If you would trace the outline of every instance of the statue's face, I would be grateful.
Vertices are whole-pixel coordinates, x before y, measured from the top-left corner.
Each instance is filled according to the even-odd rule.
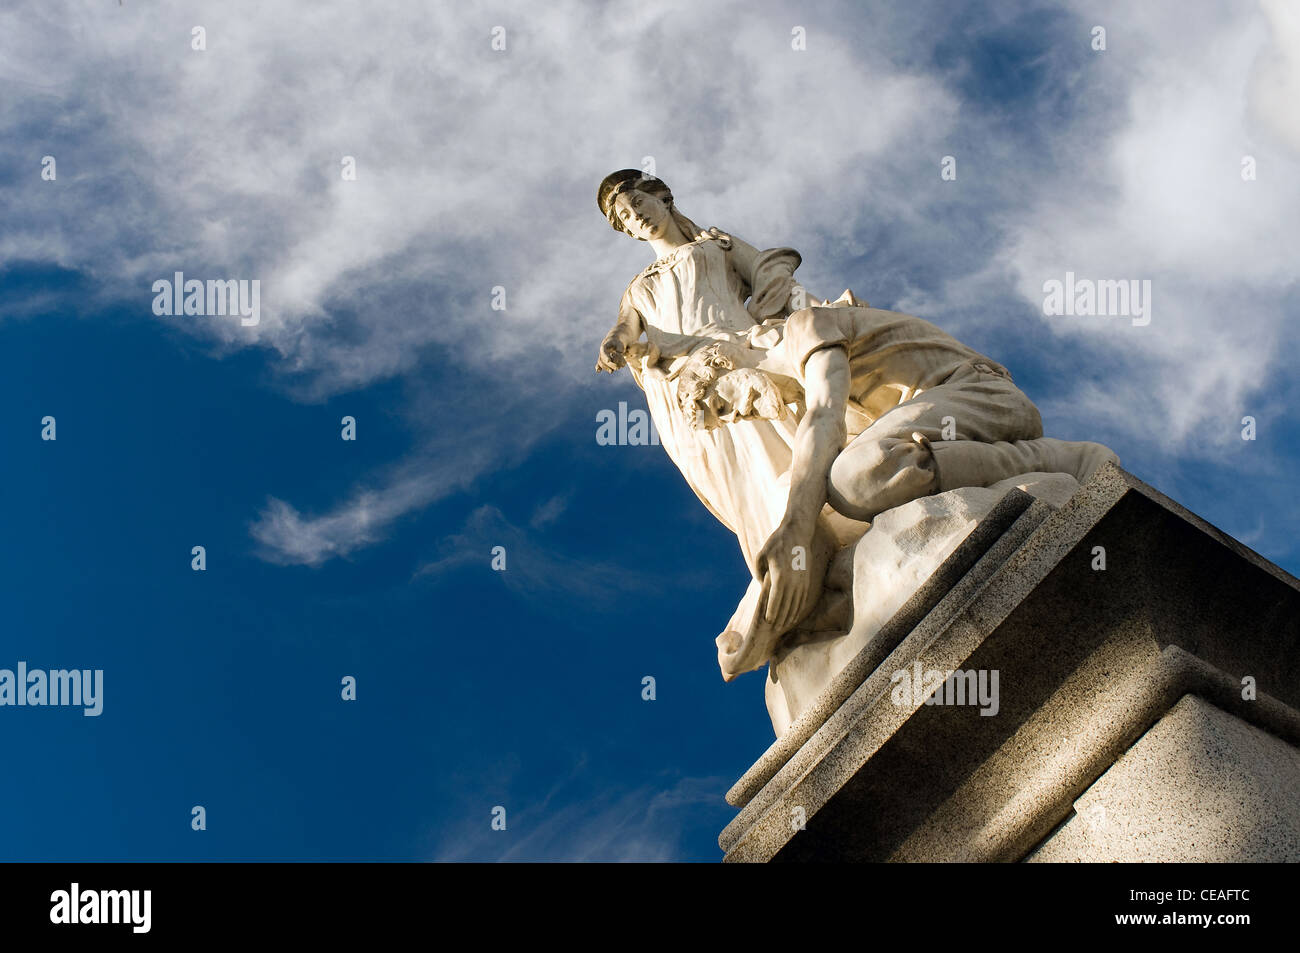
[[[635,189],[628,189],[616,197],[613,207],[617,218],[622,225],[633,237],[643,240],[649,240],[662,237],[666,232],[671,221],[669,208],[657,197]]]
[[[739,368],[727,372],[718,378],[709,396],[709,408],[720,423],[729,423],[745,419],[779,419],[785,417],[786,409],[780,390],[772,378],[762,371],[751,368]]]

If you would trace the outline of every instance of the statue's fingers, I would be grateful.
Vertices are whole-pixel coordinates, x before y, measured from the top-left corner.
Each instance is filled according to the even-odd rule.
[[[788,626],[792,627],[802,618],[809,606],[811,594],[808,586],[804,583],[800,588],[788,622]]]
[[[771,593],[771,578],[765,574],[762,577],[762,582],[757,604],[756,615],[761,619],[765,619],[767,614],[767,607]]]
[[[776,569],[772,568],[769,572],[767,578],[769,582],[764,617],[766,622],[772,624],[776,623],[780,596],[783,588],[781,580]]]
[[[774,622],[777,627],[784,628],[788,623],[788,619],[792,596],[791,586],[788,581],[783,580],[783,584],[779,595],[778,606]]]
[[[791,606],[790,615],[787,621],[787,628],[793,627],[803,616],[810,604],[810,590],[806,573],[801,574],[800,581]]]
[[[800,582],[794,582],[787,600],[781,624],[783,629],[787,630],[792,627],[799,614],[799,610],[802,600]]]
[[[791,588],[793,590],[787,600],[784,612],[780,623],[783,630],[788,630],[793,624],[798,615],[799,608],[801,601],[798,584],[796,582]]]

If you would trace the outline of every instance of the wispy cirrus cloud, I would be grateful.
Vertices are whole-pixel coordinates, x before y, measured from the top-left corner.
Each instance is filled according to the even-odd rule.
[[[723,796],[731,783],[720,777],[687,777],[668,782],[663,787],[647,785],[633,788],[603,786],[594,790],[579,782],[585,773],[580,763],[571,777],[559,783],[544,797],[508,813],[506,831],[492,831],[486,823],[479,823],[444,840],[429,859],[436,862],[482,861],[519,862],[549,862],[662,863],[683,861],[683,830],[689,822],[700,823],[701,815],[717,815],[719,825],[728,813]],[[501,792],[485,792],[484,805]],[[575,797],[575,789],[581,789],[581,797]]]
[[[417,567],[415,578],[433,579],[466,566],[482,567],[490,564],[497,546],[503,550],[506,571],[499,573],[505,586],[542,605],[566,606],[580,603],[596,612],[611,611],[627,603],[629,595],[643,597],[669,590],[683,593],[708,587],[711,580],[676,566],[631,567],[625,562],[604,561],[590,553],[560,551],[540,530],[558,518],[554,498],[536,508],[525,527],[514,524],[496,505],[481,505],[469,515],[460,530],[440,540],[436,556]]]

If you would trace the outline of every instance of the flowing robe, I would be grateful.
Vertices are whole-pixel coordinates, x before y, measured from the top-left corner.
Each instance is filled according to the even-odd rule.
[[[692,430],[677,402],[677,382],[668,371],[674,361],[713,339],[769,349],[780,342],[800,257],[794,249],[780,248],[759,252],[747,270],[717,238],[703,238],[683,246],[649,266],[629,284],[620,310],[637,312],[647,340],[628,349],[628,365],[646,397],[661,443],[700,500],[737,537],[747,565],[753,573],[756,556],[782,518],[786,505],[797,418],[793,412],[781,420],[745,420],[709,431]]]

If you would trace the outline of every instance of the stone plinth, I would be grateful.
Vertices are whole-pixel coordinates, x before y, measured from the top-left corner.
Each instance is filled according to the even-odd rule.
[[[861,670],[879,663],[898,642],[892,634],[904,620],[929,609],[941,591],[943,578],[956,579],[1010,521],[1038,498],[1060,506],[1078,489],[1078,483],[1068,474],[1027,473],[986,488],[962,488],[915,500],[881,514],[855,543],[841,551],[828,572],[828,586],[838,585],[845,593],[844,603],[853,614],[848,632],[828,632],[813,640],[787,640],[769,666],[765,695],[774,729],[783,736],[796,718],[814,704],[826,705],[825,691],[851,661]],[[948,563],[948,557],[964,544],[964,558]]]
[[[719,838],[728,861],[806,860],[920,861],[1300,860],[1300,582],[1122,470],[1108,465],[1059,508],[1011,489],[733,788],[727,799],[742,810]],[[914,672],[997,674],[996,704],[963,704],[949,685],[939,705],[925,703],[927,691],[903,691]]]

